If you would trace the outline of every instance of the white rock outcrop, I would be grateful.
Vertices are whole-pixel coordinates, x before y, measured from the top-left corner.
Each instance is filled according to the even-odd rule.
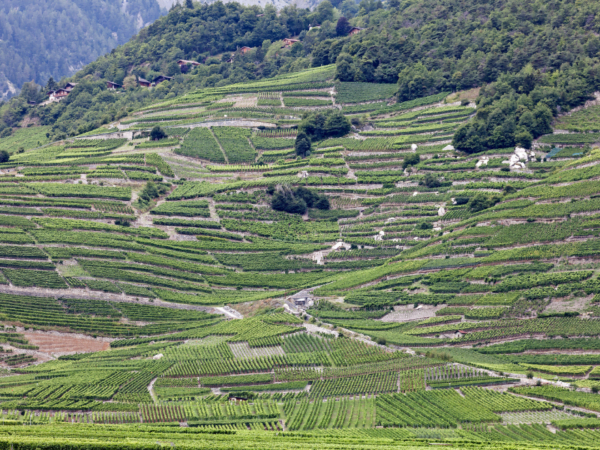
[[[489,157],[482,157],[476,164],[476,168],[480,168],[482,166],[487,166],[489,159]]]
[[[535,153],[531,151],[528,152],[526,149],[520,147],[516,147],[514,154],[510,158],[508,162],[511,169],[526,169],[526,162],[535,160]]]

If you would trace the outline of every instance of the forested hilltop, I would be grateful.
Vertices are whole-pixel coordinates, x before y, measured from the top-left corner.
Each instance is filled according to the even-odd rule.
[[[101,55],[126,42],[144,26],[151,23],[161,15],[159,3],[155,0],[66,0],[3,0],[0,5],[0,98],[13,96],[24,82],[32,81],[44,85],[51,76],[58,77],[69,76]]]
[[[545,129],[532,125],[529,113],[521,122],[519,107],[526,107],[535,117],[553,115],[583,103],[599,84],[598,54],[600,50],[598,2],[559,0],[548,2],[515,2],[439,1],[427,0],[384,3],[372,0],[333,2],[325,0],[313,12],[289,6],[277,13],[273,7],[245,7],[235,3],[204,5],[190,2],[173,8],[170,13],[143,30],[131,41],[85,67],[69,80],[81,83],[64,103],[43,108],[27,108],[24,101],[44,98],[25,88],[22,97],[1,108],[2,128],[18,126],[25,114],[40,117],[41,125],[52,125],[52,136],[66,136],[96,128],[152,101],[168,98],[199,88],[267,78],[307,68],[336,63],[338,80],[397,84],[399,101],[441,92],[488,86],[482,93],[482,108],[477,121],[459,133],[460,144],[474,152],[501,144],[526,143]],[[130,89],[123,95],[107,95],[104,79],[134,88],[136,78],[153,79],[159,75],[174,76],[173,80],[154,90]],[[197,60],[203,64],[183,73],[176,63],[178,59]],[[281,39],[295,36],[300,42],[283,49]],[[363,29],[358,34],[348,36],[352,25]],[[234,55],[243,46],[252,48],[247,53]],[[44,90],[55,87],[54,83],[48,83]],[[540,100],[549,108],[537,107]],[[321,25],[309,31],[309,26]]]

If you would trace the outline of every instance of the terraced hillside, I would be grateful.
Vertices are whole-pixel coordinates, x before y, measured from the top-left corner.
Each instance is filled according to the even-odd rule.
[[[0,167],[0,229],[1,408],[0,447],[29,448],[156,448],[163,445],[191,448],[315,448],[387,448],[441,444],[459,448],[598,447],[600,423],[600,286],[597,256],[600,249],[600,153],[594,120],[600,110],[597,105],[556,119],[556,133],[540,137],[530,149],[500,148],[472,154],[456,151],[452,145],[455,130],[474,116],[476,92],[445,93],[396,103],[389,85],[333,82],[334,66],[326,66],[265,81],[205,89],[137,111],[95,132],[12,154]],[[306,134],[312,136],[310,153],[297,158],[296,147]],[[164,139],[148,140],[155,126],[165,131]]]

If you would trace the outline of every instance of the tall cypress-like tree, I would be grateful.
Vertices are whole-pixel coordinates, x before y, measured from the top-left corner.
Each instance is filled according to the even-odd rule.
[[[295,143],[295,150],[297,155],[302,157],[306,157],[310,153],[311,149],[311,143],[310,139],[306,133],[300,132],[297,136]]]

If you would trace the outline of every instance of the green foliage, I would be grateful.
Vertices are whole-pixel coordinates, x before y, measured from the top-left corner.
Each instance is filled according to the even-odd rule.
[[[340,103],[355,103],[392,98],[397,91],[397,86],[394,84],[383,84],[361,83],[339,83],[336,87],[336,101]]]
[[[146,183],[146,184],[138,196],[138,204],[143,208],[147,207],[153,199],[155,199],[166,193],[169,189],[170,185],[165,184],[161,183],[156,184],[150,181]]]
[[[318,112],[305,115],[298,127],[299,134],[304,133],[311,139],[319,140],[324,138],[333,137],[339,137],[343,136],[349,132],[351,128],[350,120],[337,110],[332,111]]]
[[[153,127],[150,134],[150,138],[151,140],[156,141],[164,139],[168,136],[167,135],[163,129],[159,126],[154,126],[156,127]]]
[[[303,132],[299,132],[297,136],[294,143],[294,147],[296,154],[301,157],[305,157],[309,155],[312,149],[311,146],[311,141],[307,134]]]
[[[293,190],[286,186],[279,186],[273,195],[271,202],[271,206],[274,210],[287,212],[293,214],[304,214],[308,208],[316,208],[322,210],[328,210],[330,206],[329,200],[325,196],[321,196],[313,191],[303,187],[299,187]]]

